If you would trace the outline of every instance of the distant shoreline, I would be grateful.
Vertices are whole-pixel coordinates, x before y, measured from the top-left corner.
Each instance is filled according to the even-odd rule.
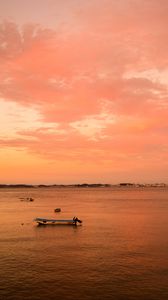
[[[3,188],[55,188],[53,187],[60,188],[95,188],[120,187],[168,187],[168,184],[163,183],[145,184],[128,183],[110,184],[92,184],[84,183],[82,184],[50,184],[52,185],[42,184],[35,185],[27,184],[0,184],[0,189]]]

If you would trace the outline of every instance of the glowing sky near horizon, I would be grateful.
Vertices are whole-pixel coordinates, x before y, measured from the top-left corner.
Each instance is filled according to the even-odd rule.
[[[163,182],[168,183],[168,0],[159,0],[40,0],[30,1],[18,0],[0,1],[0,168],[0,183],[81,183],[86,182],[90,183],[149,182]]]

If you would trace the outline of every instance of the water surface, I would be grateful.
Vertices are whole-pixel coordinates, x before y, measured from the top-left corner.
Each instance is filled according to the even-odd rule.
[[[35,300],[51,299],[69,300],[79,298],[83,300],[104,300],[108,299],[121,300],[133,299],[140,300],[168,300],[168,294],[168,189],[164,188],[27,188],[13,189],[0,189],[0,299],[5,300],[26,300],[30,299]],[[83,220],[83,226],[37,226],[32,220],[37,217],[58,218],[69,218],[76,216]],[[20,201],[20,197],[31,197],[36,200],[32,202]],[[56,214],[53,209],[61,206],[62,212]]]

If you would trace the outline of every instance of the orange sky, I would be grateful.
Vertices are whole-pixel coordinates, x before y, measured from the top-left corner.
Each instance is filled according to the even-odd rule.
[[[0,183],[89,183],[150,182],[168,182],[168,42],[168,0],[162,0],[33,0],[6,0],[0,2],[0,110],[1,114],[0,123]]]

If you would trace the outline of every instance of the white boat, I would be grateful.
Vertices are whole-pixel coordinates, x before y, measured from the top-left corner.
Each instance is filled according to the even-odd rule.
[[[75,217],[72,219],[54,219],[38,218],[34,219],[34,221],[38,223],[40,225],[77,225],[77,223],[81,224],[82,222],[82,221]]]

